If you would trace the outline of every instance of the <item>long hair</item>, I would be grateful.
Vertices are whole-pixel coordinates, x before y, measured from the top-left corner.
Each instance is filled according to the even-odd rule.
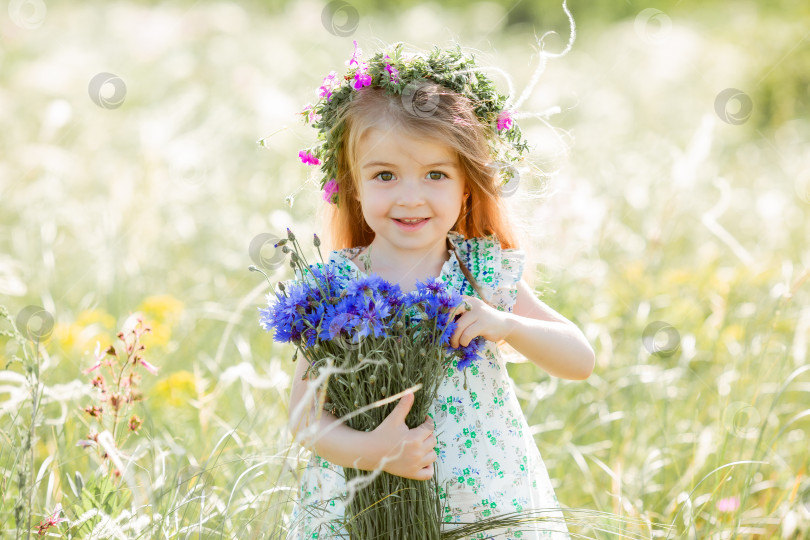
[[[493,166],[489,145],[498,143],[490,128],[479,121],[468,98],[437,84],[425,84],[413,97],[412,101],[378,87],[366,87],[357,91],[355,96],[339,109],[336,129],[342,129],[342,139],[338,144],[336,181],[339,187],[339,206],[326,205],[326,241],[332,250],[369,245],[375,236],[365,221],[359,199],[358,142],[370,128],[382,125],[391,129],[400,129],[411,135],[436,141],[446,145],[456,152],[470,195],[465,201],[453,229],[467,238],[496,235],[503,249],[518,248],[517,239],[500,195],[497,168]],[[416,114],[414,110],[430,112]]]

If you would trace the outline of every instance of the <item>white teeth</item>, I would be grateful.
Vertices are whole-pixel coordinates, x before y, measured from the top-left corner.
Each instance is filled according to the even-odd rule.
[[[406,223],[417,223],[423,221],[428,218],[421,218],[419,219],[400,219],[399,221]]]

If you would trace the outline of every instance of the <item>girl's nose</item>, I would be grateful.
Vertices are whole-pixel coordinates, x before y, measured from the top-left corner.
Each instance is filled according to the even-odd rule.
[[[404,206],[413,206],[425,203],[424,188],[420,181],[411,179],[407,179],[399,184],[397,194],[397,204]]]

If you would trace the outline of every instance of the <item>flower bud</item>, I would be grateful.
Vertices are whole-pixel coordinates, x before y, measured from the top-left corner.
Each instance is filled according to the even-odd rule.
[[[287,234],[288,238],[290,241],[294,241],[295,240],[295,236],[289,228],[287,228]]]
[[[140,428],[142,424],[142,420],[137,416],[136,415],[131,415],[133,416],[129,419],[128,426],[129,430],[135,432]]]
[[[321,242],[317,234],[314,234],[314,238],[313,242],[315,247],[320,247],[321,243]]]
[[[111,406],[117,411],[123,403],[122,402],[123,398],[124,397],[118,394],[112,394],[109,399]]]
[[[369,378],[369,384],[373,384],[372,385],[376,383],[376,377],[375,375],[371,375]]]

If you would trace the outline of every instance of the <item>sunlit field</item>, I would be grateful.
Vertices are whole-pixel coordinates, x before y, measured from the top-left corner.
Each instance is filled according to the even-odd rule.
[[[343,70],[356,41],[370,57],[379,45],[400,41],[425,50],[458,42],[488,67],[500,90],[521,98],[517,121],[534,147],[535,174],[526,174],[509,202],[521,220],[529,263],[525,275],[541,299],[582,328],[598,355],[595,370],[585,382],[555,379],[529,363],[512,362],[509,370],[573,535],[580,538],[810,539],[810,293],[810,7],[804,3],[619,3],[614,7],[573,2],[577,38],[562,57],[572,33],[560,3],[540,2],[548,18],[509,3],[421,4],[379,12],[362,2],[333,14],[323,2],[290,2],[285,9],[250,3],[11,2],[0,13],[0,300],[8,312],[0,321],[0,530],[4,539],[39,535],[72,538],[285,538],[300,469],[308,457],[285,430],[294,347],[277,344],[257,323],[271,285],[248,265],[264,268],[273,282],[292,278],[292,270],[273,259],[265,240],[290,228],[300,237],[324,236],[318,181],[297,155],[317,134],[299,115],[329,70]],[[111,401],[100,402],[100,373],[109,392],[122,399],[116,418]]]

